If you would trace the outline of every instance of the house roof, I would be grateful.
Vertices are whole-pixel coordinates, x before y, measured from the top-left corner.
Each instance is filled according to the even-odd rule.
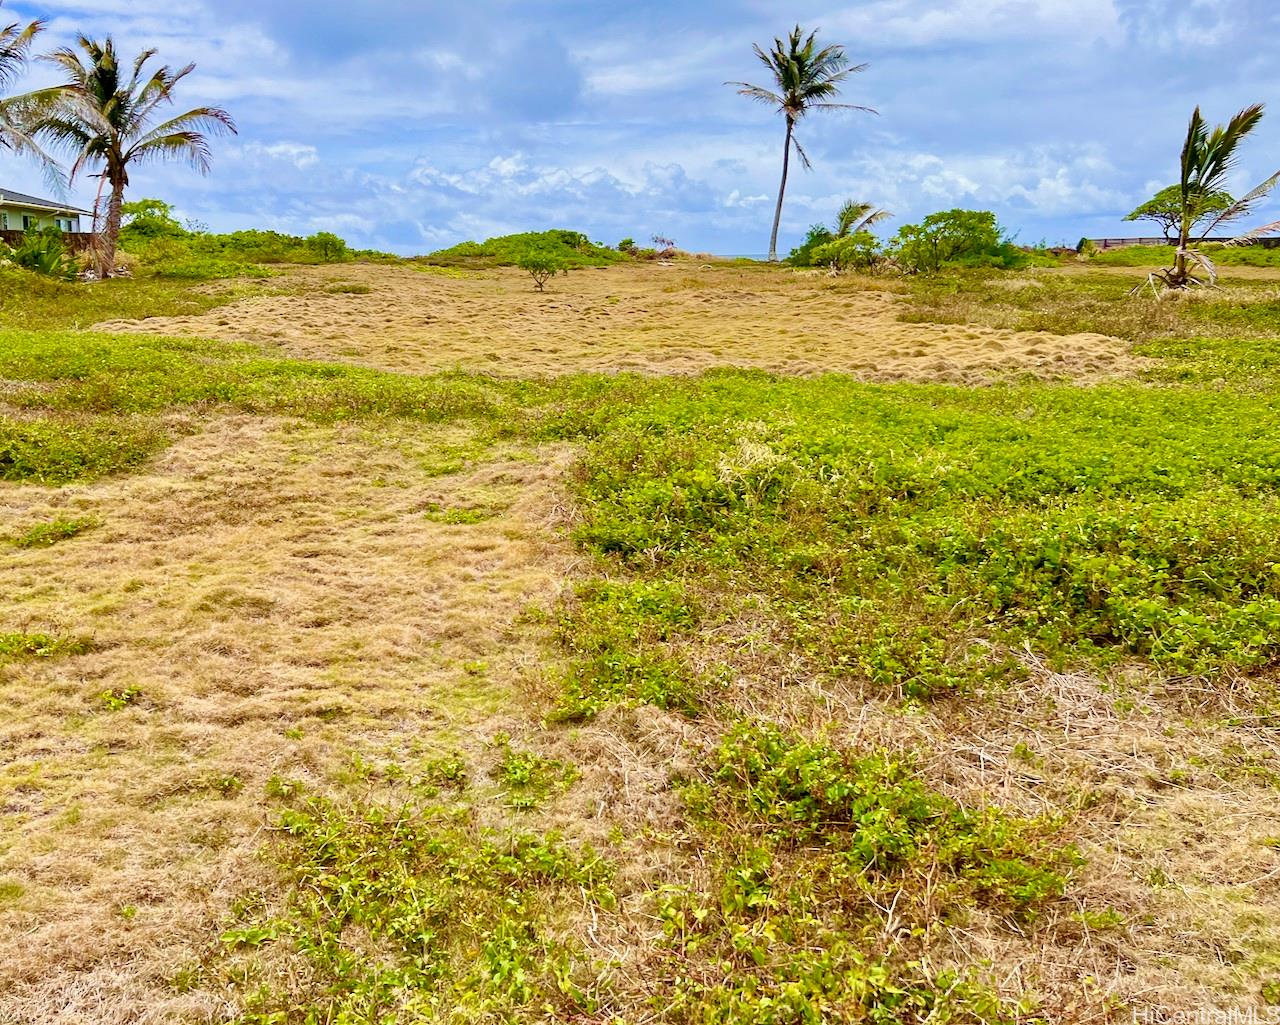
[[[6,189],[0,187],[0,205],[4,205],[45,210],[60,213],[70,213],[86,215],[91,215],[90,211],[59,203],[53,200],[43,199]]]

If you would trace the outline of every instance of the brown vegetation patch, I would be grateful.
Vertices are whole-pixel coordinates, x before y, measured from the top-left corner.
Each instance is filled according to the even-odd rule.
[[[516,377],[588,371],[688,374],[716,367],[747,367],[788,374],[849,373],[869,381],[917,380],[975,384],[1028,376],[1052,380],[1094,381],[1128,374],[1137,364],[1124,341],[1095,333],[1063,335],[980,326],[902,323],[895,296],[883,286],[776,268],[685,262],[577,270],[558,278],[545,294],[534,292],[527,274],[514,269],[461,273],[361,264],[295,270],[311,286],[300,293],[249,297],[203,315],[104,323],[97,329],[192,335],[258,343],[294,357],[340,361],[418,374],[456,367]],[[368,293],[335,293],[325,288],[337,280],[367,285]]]
[[[93,640],[90,654],[0,663],[0,1022],[13,1023],[220,1021],[230,1012],[226,994],[182,987],[181,975],[217,937],[230,903],[264,875],[260,853],[271,818],[263,787],[277,772],[325,790],[349,768],[351,757],[393,757],[438,745],[474,746],[476,722],[521,705],[524,682],[537,671],[537,649],[515,622],[529,604],[554,601],[565,565],[545,526],[562,457],[557,450],[482,452],[455,475],[436,475],[438,453],[472,442],[466,432],[448,429],[382,435],[360,427],[320,428],[243,416],[210,421],[205,432],[179,442],[140,475],[72,488],[7,487],[0,491],[0,518],[15,525],[70,514],[100,516],[101,529],[53,547],[8,553],[0,566],[0,629],[84,635]],[[423,506],[465,506],[478,498],[501,508],[479,522],[439,522],[423,515]]]

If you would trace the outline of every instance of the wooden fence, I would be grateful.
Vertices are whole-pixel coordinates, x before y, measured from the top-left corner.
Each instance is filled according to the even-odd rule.
[[[91,232],[62,232],[62,238],[68,250],[75,253],[83,252],[93,248],[97,236]],[[22,240],[24,232],[20,230],[6,229],[0,231],[0,240],[10,246],[16,247]]]
[[[1103,238],[1090,240],[1099,250],[1122,248],[1134,246],[1165,246],[1173,244],[1168,240],[1162,237],[1136,237],[1132,238]],[[1257,245],[1263,248],[1280,248],[1280,237],[1267,237],[1254,240],[1250,245]],[[1226,243],[1232,240],[1228,237],[1212,237],[1202,240],[1207,243]]]

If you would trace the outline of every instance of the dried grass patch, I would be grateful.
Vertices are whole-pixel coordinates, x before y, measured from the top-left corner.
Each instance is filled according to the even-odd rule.
[[[585,371],[691,374],[717,367],[746,367],[802,376],[840,370],[870,381],[910,380],[978,384],[1027,376],[1050,380],[1094,381],[1124,376],[1139,366],[1124,341],[1094,333],[1060,335],[963,324],[917,324],[900,322],[896,297],[878,281],[858,282],[783,271],[715,265],[629,265],[573,271],[544,294],[534,292],[525,273],[511,268],[455,277],[396,267],[356,264],[294,271],[309,287],[292,294],[251,297],[203,315],[101,324],[102,330],[181,334],[258,343],[294,357],[343,361],[381,369],[419,373],[456,368],[510,376],[540,376]],[[339,280],[369,286],[365,294],[333,294],[324,289]]]
[[[0,812],[5,840],[0,845],[0,1021],[31,1022],[222,1020],[233,1007],[229,994],[174,984],[206,950],[234,898],[270,876],[259,857],[272,814],[262,795],[273,773],[299,778],[325,790],[349,772],[352,755],[397,757],[451,744],[474,745],[476,724],[524,708],[526,683],[539,673],[537,645],[515,624],[528,605],[554,602],[566,561],[547,526],[562,450],[487,451],[449,477],[432,472],[440,450],[473,442],[463,429],[411,429],[393,444],[361,427],[320,428],[272,419],[229,417],[208,422],[135,476],[69,488],[7,487],[0,494],[4,522],[24,523],[72,513],[100,517],[100,528],[55,546],[10,553],[0,565],[0,620],[14,629],[81,632],[93,638],[92,653],[0,664]],[[422,515],[424,503],[466,504],[480,494],[503,507],[483,523],[441,524]]]

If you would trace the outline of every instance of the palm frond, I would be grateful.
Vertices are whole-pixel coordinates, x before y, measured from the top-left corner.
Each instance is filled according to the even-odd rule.
[[[794,147],[801,160],[803,167],[807,170],[812,170],[812,164],[806,153],[800,143],[797,137],[793,134],[791,140]]]
[[[1257,186],[1244,196],[1236,200],[1216,217],[1200,234],[1202,239],[1207,237],[1220,225],[1237,219],[1248,214],[1257,203],[1271,193],[1280,182],[1280,171],[1277,172]]]
[[[199,136],[203,142],[204,134],[222,134],[235,131],[234,121],[226,111],[219,108],[201,107],[183,113],[156,126],[136,141],[125,154],[126,161],[136,155],[140,155],[159,140],[180,135]]]
[[[1233,246],[1248,245],[1260,238],[1280,232],[1280,219],[1271,223],[1253,229],[1228,241],[1226,245]]]
[[[784,98],[762,87],[743,82],[725,82],[726,85],[738,86],[738,93],[753,99],[781,107],[785,102]]]
[[[184,160],[202,174],[209,173],[212,155],[206,137],[197,131],[180,131],[150,139],[146,144],[135,147],[129,153],[129,163],[146,163],[166,158]]]
[[[0,88],[9,86],[25,67],[29,59],[30,51],[36,37],[45,28],[46,22],[40,18],[23,27],[18,23],[9,24],[0,30]]]

